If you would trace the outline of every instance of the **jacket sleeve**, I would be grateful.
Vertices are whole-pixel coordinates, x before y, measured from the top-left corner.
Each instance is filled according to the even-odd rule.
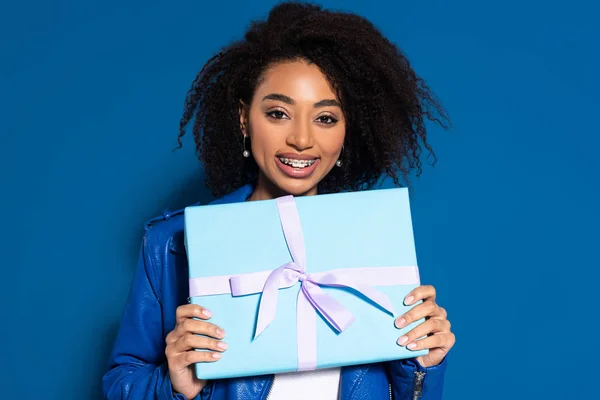
[[[108,400],[120,400],[124,399],[133,400],[185,400],[185,396],[178,394],[174,394],[169,376],[165,353],[165,345],[163,335],[162,307],[156,289],[156,280],[149,265],[153,261],[146,257],[145,246],[147,239],[145,235],[142,245],[133,281],[122,318],[120,326],[109,361],[108,370],[103,377],[102,383],[104,395]],[[208,386],[197,396],[195,400],[207,400],[210,396]]]
[[[393,398],[399,400],[411,400],[415,399],[422,400],[441,400],[443,391],[444,377],[447,364],[447,355],[438,366],[427,367],[423,367],[415,358],[392,361],[387,363],[393,394]]]

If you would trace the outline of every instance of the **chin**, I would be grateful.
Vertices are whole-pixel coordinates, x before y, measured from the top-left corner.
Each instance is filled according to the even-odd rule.
[[[278,185],[279,189],[288,194],[295,196],[300,196],[304,195],[309,192],[315,188],[317,184],[311,179],[310,181],[306,180],[294,180],[291,182],[288,181],[278,182],[277,187]]]

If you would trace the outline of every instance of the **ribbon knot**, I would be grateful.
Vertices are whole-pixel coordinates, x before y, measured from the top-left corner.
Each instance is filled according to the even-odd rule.
[[[298,280],[301,282],[305,281],[308,277],[307,275],[299,272],[298,275]]]

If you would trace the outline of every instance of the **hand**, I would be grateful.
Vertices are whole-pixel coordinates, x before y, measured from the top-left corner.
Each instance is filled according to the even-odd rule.
[[[445,309],[439,306],[436,302],[436,289],[431,285],[417,287],[405,297],[405,305],[413,304],[422,299],[422,303],[414,307],[403,315],[396,319],[395,324],[397,328],[401,328],[415,321],[425,318],[426,320],[398,339],[398,344],[412,350],[429,349],[429,354],[417,357],[417,361],[424,367],[428,367],[440,364],[446,355],[455,343],[455,335],[450,331],[451,325],[447,318],[447,313]],[[423,337],[420,341],[416,339]]]
[[[168,334],[165,340],[166,344],[165,352],[167,359],[169,374],[174,391],[182,394],[188,399],[194,399],[206,384],[206,380],[199,380],[195,375],[193,368],[193,363],[204,362],[214,362],[221,358],[221,352],[227,348],[226,344],[218,340],[224,337],[225,332],[214,324],[191,318],[199,318],[205,321],[211,317],[211,313],[202,307],[192,304],[185,304],[176,309],[176,328]],[[212,350],[215,352],[205,351],[196,351],[194,349]],[[205,335],[207,336],[198,336],[197,334]]]

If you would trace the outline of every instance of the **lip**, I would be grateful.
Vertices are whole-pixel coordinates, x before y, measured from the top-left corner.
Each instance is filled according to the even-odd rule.
[[[320,161],[321,160],[317,158],[315,162],[311,166],[303,168],[294,168],[283,163],[279,159],[279,157],[301,160],[311,160],[316,158],[314,157],[301,156],[304,158],[299,158],[299,155],[289,154],[282,154],[275,157],[275,161],[278,167],[283,174],[289,177],[297,179],[301,179],[306,178],[312,175],[316,169]]]

